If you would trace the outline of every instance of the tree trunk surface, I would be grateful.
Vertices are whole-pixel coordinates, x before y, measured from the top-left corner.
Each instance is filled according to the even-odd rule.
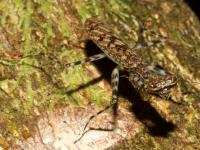
[[[93,0],[89,1],[85,0],[16,0],[1,0],[0,5],[0,32],[0,109],[0,149],[13,149],[17,150],[26,149],[51,150],[64,149],[85,149],[89,150],[102,149],[199,149],[200,141],[200,68],[200,25],[198,19],[186,3],[182,0],[128,0],[124,1],[116,0]],[[88,127],[99,129],[87,131],[80,140],[74,143],[81,135],[84,127],[90,117],[109,104],[111,97],[110,77],[112,69],[115,65],[112,61],[105,59],[92,63],[66,68],[65,64],[82,59],[99,52],[98,47],[89,41],[85,35],[84,25],[85,19],[95,17],[109,25],[120,38],[131,47],[135,46],[137,42],[157,40],[167,37],[166,41],[135,51],[149,64],[160,66],[178,78],[177,86],[172,90],[172,98],[179,104],[153,96],[147,95],[143,97],[139,95],[125,78],[121,77],[119,85],[119,100],[117,108],[106,111],[96,117],[89,123]],[[117,128],[112,131],[105,131],[113,128],[114,122]]]

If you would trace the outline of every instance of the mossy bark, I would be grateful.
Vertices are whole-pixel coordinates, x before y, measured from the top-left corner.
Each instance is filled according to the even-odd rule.
[[[138,50],[137,53],[143,57],[145,61],[151,64],[162,66],[166,70],[176,75],[180,79],[176,88],[173,92],[173,98],[181,102],[181,105],[160,103],[153,98],[151,103],[160,114],[161,121],[152,119],[155,114],[151,111],[144,111],[139,116],[136,111],[135,117],[143,124],[141,126],[142,130],[133,137],[123,141],[110,149],[168,149],[197,148],[200,144],[200,131],[198,130],[200,122],[200,73],[199,69],[200,63],[200,26],[198,18],[194,15],[191,9],[181,0],[153,0],[149,1],[145,0],[129,0],[125,1],[115,0],[98,1],[70,0],[58,1],[46,0],[34,0],[32,1],[16,0],[10,1],[4,0],[0,2],[1,25],[0,28],[1,33],[0,38],[0,88],[1,114],[0,145],[7,149],[14,140],[21,138],[26,138],[33,135],[37,120],[44,111],[51,111],[57,109],[61,106],[75,103],[79,105],[87,105],[88,99],[99,105],[107,105],[109,97],[106,91],[95,84],[87,87],[80,92],[75,90],[78,86],[88,82],[93,79],[88,76],[88,71],[86,66],[66,69],[63,64],[84,58],[84,41],[87,40],[84,36],[84,21],[90,17],[95,16],[112,26],[114,31],[132,48],[141,37],[146,41],[167,37],[166,43],[155,45],[148,49]],[[167,130],[168,134],[156,134],[158,130]]]

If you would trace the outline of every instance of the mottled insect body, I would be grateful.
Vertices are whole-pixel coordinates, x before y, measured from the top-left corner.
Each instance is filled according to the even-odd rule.
[[[175,77],[166,73],[162,71],[162,72],[157,71],[153,68],[145,63],[141,57],[137,55],[133,49],[129,48],[129,46],[123,42],[122,41],[119,37],[114,34],[111,29],[110,29],[103,23],[99,21],[91,19],[88,19],[85,24],[89,39],[90,39],[103,51],[105,55],[116,63],[119,67],[121,69],[129,72],[129,80],[135,88],[148,93],[157,95],[168,100],[170,92],[172,86],[176,85],[176,81],[177,81]]]

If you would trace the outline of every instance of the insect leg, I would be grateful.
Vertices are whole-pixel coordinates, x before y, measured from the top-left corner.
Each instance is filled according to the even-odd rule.
[[[101,110],[94,115],[90,117],[85,126],[83,130],[84,132],[82,134],[74,143],[78,142],[84,135],[85,134],[89,131],[92,130],[96,130],[93,128],[89,128],[89,129],[85,131],[85,130],[89,124],[95,117],[104,112],[115,105],[117,103],[118,97],[118,92],[119,76],[119,72],[118,67],[117,67],[113,69],[111,76],[112,93],[112,98],[110,103],[111,104],[107,106],[102,110]],[[113,131],[111,130],[106,130],[109,131]]]
[[[83,64],[89,62],[90,62],[101,59],[105,57],[106,57],[104,53],[99,53],[101,54],[97,54],[93,56],[86,58],[85,59],[70,63],[63,65],[66,67],[73,67],[77,65]]]
[[[85,130],[92,119],[98,115],[102,113],[113,106],[113,105],[117,103],[118,95],[118,91],[119,75],[119,71],[117,67],[112,71],[111,79],[112,77],[111,81],[112,89],[112,98],[110,104],[111,105],[109,105],[102,110],[100,110],[100,111],[96,113],[96,115],[91,116],[85,126],[84,129]]]
[[[118,97],[118,92],[119,78],[119,70],[116,66],[112,72],[111,79],[112,90],[112,94],[111,105],[115,105],[113,104],[117,103]]]
[[[131,49],[133,50],[137,50],[143,48],[147,48],[155,45],[159,43],[164,43],[166,40],[166,38],[160,38],[162,39],[152,41],[144,42],[137,42],[137,44]]]
[[[149,65],[148,67],[147,65],[148,70],[152,71],[158,74],[163,76],[167,75],[167,72],[165,70],[158,66]]]

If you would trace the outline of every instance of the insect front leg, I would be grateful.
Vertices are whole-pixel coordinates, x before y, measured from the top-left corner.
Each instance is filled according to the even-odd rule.
[[[112,129],[101,129],[89,128],[89,129],[85,131],[85,130],[89,124],[94,118],[107,110],[112,107],[117,103],[118,99],[118,93],[119,77],[119,71],[118,67],[115,67],[112,72],[111,77],[112,94],[112,96],[111,100],[110,105],[109,105],[102,110],[101,110],[94,115],[90,117],[85,126],[83,130],[83,132],[81,136],[75,141],[73,142],[75,143],[79,141],[88,131],[93,130],[109,131],[113,131],[115,127]]]
[[[119,70],[117,66],[116,68],[114,68],[113,72],[112,70],[111,78],[112,92],[112,96],[111,103],[109,104],[113,105],[117,103],[118,99],[118,93],[119,79]]]

